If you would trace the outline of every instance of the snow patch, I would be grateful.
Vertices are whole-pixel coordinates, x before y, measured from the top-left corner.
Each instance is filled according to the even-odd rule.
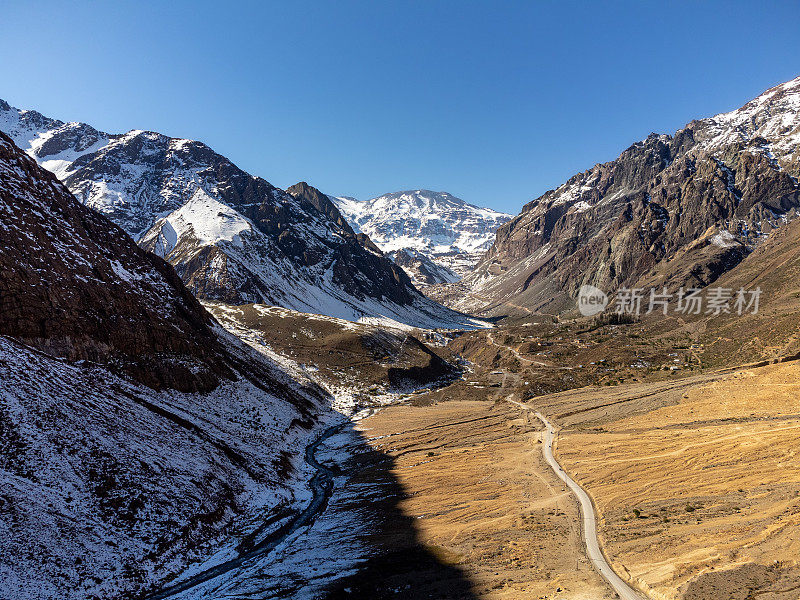
[[[714,245],[723,248],[728,248],[740,245],[739,244],[734,235],[730,231],[724,230],[717,233],[710,238],[709,242]]]

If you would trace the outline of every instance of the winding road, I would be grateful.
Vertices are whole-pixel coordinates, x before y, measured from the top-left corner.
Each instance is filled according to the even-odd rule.
[[[545,425],[545,434],[543,442],[543,455],[545,460],[555,473],[569,488],[579,500],[583,524],[583,534],[588,557],[595,569],[609,584],[622,600],[647,600],[645,596],[628,585],[612,568],[603,554],[597,534],[596,518],[593,503],[586,491],[566,473],[553,454],[553,447],[556,436],[556,429],[546,417],[538,412],[534,412],[535,416]],[[533,410],[520,402],[509,399],[508,401],[526,410]]]
[[[529,365],[533,364],[545,367],[553,367],[553,365],[540,361],[527,358],[521,355],[518,350],[508,345],[497,342],[494,338],[493,334],[490,330],[487,334],[487,339],[491,344],[507,350],[519,361],[522,363],[526,363]]]

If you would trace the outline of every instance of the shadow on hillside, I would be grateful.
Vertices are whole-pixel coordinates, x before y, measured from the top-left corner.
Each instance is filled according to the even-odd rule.
[[[352,426],[348,425],[351,435],[359,440],[353,456],[346,464],[347,479],[343,491],[370,489],[369,493],[361,494],[357,505],[348,508],[357,509],[362,522],[367,524],[368,535],[359,537],[369,548],[366,561],[360,564],[358,572],[333,582],[323,597],[329,600],[349,599],[380,600],[386,598],[468,600],[477,598],[470,581],[461,569],[448,561],[447,553],[444,549],[427,547],[421,541],[414,517],[405,514],[398,504],[407,496],[403,487],[392,474],[395,459],[371,448],[361,434],[352,431]]]

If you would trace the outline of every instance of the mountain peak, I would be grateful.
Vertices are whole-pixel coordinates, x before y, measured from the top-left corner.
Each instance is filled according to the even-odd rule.
[[[304,181],[302,181],[286,189],[289,194],[300,202],[303,206],[311,208],[325,215],[332,221],[338,225],[344,232],[350,235],[355,235],[353,230],[329,196]]]
[[[497,231],[496,241],[466,283],[474,284],[473,297],[455,304],[464,310],[487,309],[501,311],[521,306],[529,310],[561,311],[574,308],[574,294],[582,284],[591,284],[608,292],[624,287],[642,287],[644,283],[677,287],[705,287],[736,265],[776,228],[795,218],[800,210],[800,77],[772,88],[733,111],[693,121],[673,135],[651,135],[622,152],[614,161],[598,164],[529,203],[515,219]],[[732,241],[724,245],[716,242],[721,239]]]
[[[453,272],[462,276],[471,269],[492,242],[496,228],[511,219],[511,216],[491,209],[474,206],[446,192],[417,189],[389,193],[370,200],[360,201],[344,198],[333,198],[334,202],[356,231],[365,232],[380,249],[388,253],[395,253],[400,250],[408,250],[418,263],[420,254],[451,273],[438,279],[453,279]],[[407,269],[415,283],[429,283],[428,278],[418,278],[419,269]],[[396,257],[405,257],[401,254],[391,254]],[[407,267],[412,263],[403,259]]]
[[[263,303],[354,320],[364,317],[385,318],[420,327],[451,327],[469,323],[466,316],[446,308],[419,294],[405,273],[363,235],[355,233],[329,197],[303,181],[284,192],[263,179],[245,172],[201,142],[170,137],[157,132],[135,129],[123,134],[107,134],[81,123],[66,124],[34,112],[9,108],[0,112],[0,130],[8,133],[14,141],[43,167],[57,175],[82,204],[102,214],[131,235],[145,249],[159,253],[171,263],[191,291],[200,298],[235,303]]]

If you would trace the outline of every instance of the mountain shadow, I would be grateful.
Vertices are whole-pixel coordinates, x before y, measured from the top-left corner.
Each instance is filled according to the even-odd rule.
[[[358,438],[358,445],[346,466],[346,488],[375,490],[360,497],[358,510],[369,531],[359,539],[368,546],[367,557],[359,566],[357,572],[331,582],[322,598],[329,600],[351,599],[378,600],[386,598],[397,598],[399,593],[405,599],[469,600],[478,598],[466,573],[456,564],[450,561],[445,550],[440,548],[427,546],[422,540],[414,518],[403,511],[399,504],[409,496],[403,486],[392,473],[395,465],[395,458],[371,448],[362,434],[353,432]]]

